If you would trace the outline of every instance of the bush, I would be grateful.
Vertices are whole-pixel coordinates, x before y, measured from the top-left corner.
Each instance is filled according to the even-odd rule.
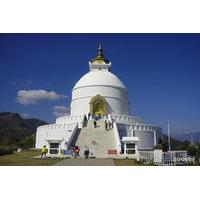
[[[9,147],[0,147],[0,156],[11,154],[15,153],[14,152],[14,149]]]
[[[191,146],[187,149],[189,150],[187,151],[189,156],[197,156],[198,152],[198,150],[195,146]]]

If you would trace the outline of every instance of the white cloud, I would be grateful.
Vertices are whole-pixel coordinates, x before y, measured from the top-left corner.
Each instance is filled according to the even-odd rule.
[[[17,101],[22,104],[27,105],[32,104],[36,104],[38,101],[43,100],[57,100],[63,98],[67,98],[67,96],[61,94],[57,94],[57,93],[53,91],[39,90],[19,90],[17,94]]]
[[[54,114],[57,118],[58,117],[66,115],[69,115],[70,113],[70,109],[64,106],[54,106],[53,116]]]

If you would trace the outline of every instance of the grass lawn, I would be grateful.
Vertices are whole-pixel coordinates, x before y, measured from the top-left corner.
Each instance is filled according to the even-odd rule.
[[[64,159],[56,158],[48,158],[44,159],[32,158],[40,155],[40,152],[34,151],[23,151],[19,153],[16,152],[13,154],[2,156],[0,156],[0,166],[48,166],[53,165],[63,160]],[[114,164],[117,166],[148,166],[140,162],[139,162],[133,159],[113,159]]]
[[[148,166],[143,163],[133,159],[113,159],[113,163],[114,162],[116,166]]]
[[[48,158],[44,159],[40,159],[32,158],[32,157],[41,155],[40,154],[40,152],[32,151],[23,151],[19,153],[16,152],[13,154],[2,156],[0,156],[0,166],[47,166],[52,165],[56,163],[61,161],[63,159],[58,158],[52,159],[53,158],[49,159]]]

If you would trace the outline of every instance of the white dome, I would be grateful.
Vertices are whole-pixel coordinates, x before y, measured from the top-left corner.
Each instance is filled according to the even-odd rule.
[[[83,76],[76,84],[73,89],[72,93],[71,110],[71,115],[80,115],[87,114],[90,110],[90,103],[91,99],[97,95],[104,97],[107,103],[107,113],[110,114],[121,114],[128,115],[129,113],[129,106],[128,99],[127,90],[123,83],[121,82],[119,78],[107,70],[94,70],[96,71],[91,71]]]
[[[76,84],[73,89],[74,90],[81,87],[92,86],[98,85],[101,86],[110,86],[122,88],[126,89],[125,85],[123,84],[119,78],[110,72],[106,71],[90,71],[90,72],[84,75]]]
[[[97,57],[91,61],[89,61],[89,66],[90,72],[86,74],[78,81],[74,87],[72,92],[71,111],[71,115],[77,116],[78,115],[89,114],[87,113],[92,112],[93,106],[92,99],[97,98],[104,99],[102,104],[104,105],[104,114],[109,114],[128,115],[130,112],[128,98],[127,90],[125,86],[118,77],[111,73],[110,70],[111,66],[111,62],[107,60],[103,57],[102,50],[103,49],[99,48]]]

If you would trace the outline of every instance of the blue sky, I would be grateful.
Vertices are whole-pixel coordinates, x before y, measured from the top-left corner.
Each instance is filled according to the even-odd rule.
[[[105,56],[112,61],[112,72],[118,76],[128,88],[129,99],[131,104],[132,114],[143,117],[146,122],[160,125],[165,129],[167,120],[170,120],[171,127],[173,132],[188,131],[196,131],[200,129],[200,34],[0,34],[0,89],[1,93],[0,104],[0,111],[18,112],[25,116],[29,116],[39,118],[52,123],[55,119],[56,111],[62,110],[64,105],[69,108],[71,99],[71,91],[75,83],[89,70],[88,65],[88,61],[96,55],[97,46],[99,42],[103,44],[104,52]],[[42,98],[38,97],[31,102],[21,101],[17,97],[20,91],[26,91],[33,90],[42,92]],[[48,93],[51,91],[55,93]],[[30,100],[30,98],[24,100]]]

